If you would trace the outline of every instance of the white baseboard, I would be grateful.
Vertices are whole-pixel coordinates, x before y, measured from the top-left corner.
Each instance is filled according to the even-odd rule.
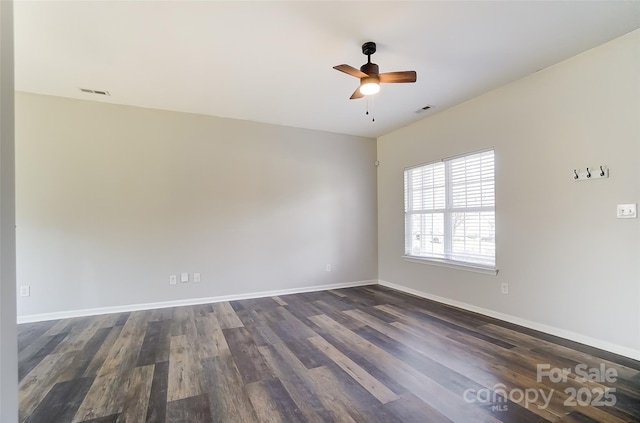
[[[563,329],[528,320],[476,306],[462,302],[438,296],[382,280],[378,280],[379,285],[387,287],[427,299],[470,311],[542,332],[594,347],[640,361],[640,350],[627,347],[601,340]]]
[[[249,299],[284,295],[328,290],[378,284],[378,280],[366,280],[364,281],[351,282],[326,285],[312,286],[279,290],[258,292],[211,297],[197,298],[159,302],[105,307],[38,314],[25,315],[16,317],[18,324],[80,317],[155,309],[182,306],[186,306]]]

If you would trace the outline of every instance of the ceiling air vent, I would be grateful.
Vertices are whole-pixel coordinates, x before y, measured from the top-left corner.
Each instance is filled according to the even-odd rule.
[[[80,88],[81,91],[85,93],[101,95],[110,96],[109,92],[107,91],[101,90],[97,90],[82,88]]]
[[[428,110],[432,108],[434,106],[429,105],[427,105],[415,111],[415,113],[421,113]]]

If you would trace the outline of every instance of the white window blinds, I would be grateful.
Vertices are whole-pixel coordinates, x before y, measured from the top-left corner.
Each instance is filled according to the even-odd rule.
[[[495,267],[495,197],[494,152],[491,150],[459,157],[405,170],[404,178],[405,192],[405,255],[423,258],[431,258],[446,261],[467,263],[487,267]]]

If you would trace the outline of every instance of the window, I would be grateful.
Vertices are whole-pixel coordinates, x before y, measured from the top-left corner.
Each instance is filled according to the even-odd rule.
[[[447,263],[469,265],[477,267],[495,268],[495,192],[494,151],[490,150],[449,159],[434,163],[406,169],[404,173],[405,201],[405,255],[409,257],[429,259]]]

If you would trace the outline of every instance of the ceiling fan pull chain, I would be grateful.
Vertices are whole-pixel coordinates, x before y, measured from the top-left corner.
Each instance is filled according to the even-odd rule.
[[[369,115],[369,96],[366,96],[366,113],[364,114]]]
[[[375,100],[374,96],[370,96],[371,98],[371,106],[372,122],[375,122],[375,110],[374,112],[375,104]]]

